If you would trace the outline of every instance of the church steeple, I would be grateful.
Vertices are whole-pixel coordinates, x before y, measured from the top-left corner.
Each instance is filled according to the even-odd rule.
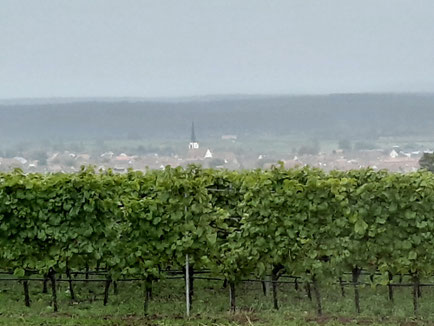
[[[193,143],[197,142],[195,134],[194,123],[195,122],[192,122],[191,133],[191,142]]]
[[[194,122],[192,122],[191,133],[191,139],[189,145],[189,149],[198,149],[199,147],[199,143],[198,143],[196,138],[194,126]]]

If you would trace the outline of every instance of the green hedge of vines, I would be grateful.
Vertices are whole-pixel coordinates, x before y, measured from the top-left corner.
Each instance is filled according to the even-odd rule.
[[[85,167],[77,174],[24,174],[20,171],[0,174],[0,268],[13,271],[16,276],[23,277],[32,271],[45,275],[51,271],[62,273],[67,269],[82,269],[86,266],[105,265],[112,279],[130,276],[159,279],[167,269],[183,268],[187,253],[196,269],[209,269],[234,283],[254,272],[259,277],[271,272],[275,273],[283,271],[310,279],[335,280],[344,273],[360,269],[380,271],[383,277],[376,278],[377,282],[387,282],[389,274],[409,273],[420,276],[434,273],[434,175],[425,171],[403,174],[366,169],[343,172],[335,171],[328,173],[312,168],[286,169],[280,166],[268,170],[232,171],[205,169],[191,165],[185,169],[167,167],[164,171],[130,172],[126,174],[101,173]]]

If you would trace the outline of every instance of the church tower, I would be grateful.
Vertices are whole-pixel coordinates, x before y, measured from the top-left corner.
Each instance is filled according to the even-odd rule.
[[[189,148],[190,150],[199,149],[199,143],[198,143],[195,135],[194,122],[192,122],[191,135],[191,139],[189,144]]]

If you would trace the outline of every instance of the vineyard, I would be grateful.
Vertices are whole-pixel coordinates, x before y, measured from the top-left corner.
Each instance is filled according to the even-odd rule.
[[[429,281],[434,272],[434,176],[425,170],[404,175],[367,169],[344,172],[336,171],[328,173],[308,167],[288,170],[280,166],[268,170],[232,171],[205,169],[191,165],[187,169],[167,167],[164,171],[130,172],[126,174],[99,172],[87,167],[77,174],[24,174],[18,170],[0,175],[0,268],[7,277],[2,280],[22,283],[24,305],[30,306],[29,282],[41,282],[45,291],[50,291],[53,310],[58,311],[56,282],[67,282],[73,301],[76,281],[97,281],[104,286],[103,304],[109,304],[109,289],[127,281],[143,282],[145,289],[142,299],[145,315],[152,302],[154,284],[172,279],[184,280],[188,314],[194,307],[194,283],[199,280],[219,281],[227,288],[229,299],[228,310],[237,311],[237,290],[244,281],[257,282],[266,290],[269,283],[274,309],[280,309],[278,285],[287,283],[307,290],[319,316],[323,313],[322,292],[328,285],[337,285],[343,293],[351,289],[356,313],[361,311],[359,289],[364,286],[387,288],[388,298],[393,303],[396,287],[410,287],[414,313],[418,315],[422,289],[431,285]]]

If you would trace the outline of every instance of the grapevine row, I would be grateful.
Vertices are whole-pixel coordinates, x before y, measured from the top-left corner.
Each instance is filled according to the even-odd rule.
[[[32,270],[53,281],[56,274],[98,266],[106,267],[109,282],[128,277],[140,277],[148,284],[165,276],[167,270],[184,268],[187,254],[194,269],[209,269],[215,275],[224,276],[234,292],[237,283],[255,273],[259,279],[271,273],[274,287],[282,273],[300,276],[314,285],[314,291],[319,299],[318,283],[333,283],[345,273],[350,272],[356,284],[361,270],[376,273],[375,282],[386,285],[396,275],[410,273],[416,285],[424,276],[434,274],[434,175],[425,171],[403,174],[368,169],[326,172],[308,167],[287,170],[280,165],[269,170],[232,171],[207,169],[189,165],[186,169],[167,167],[164,171],[130,172],[126,174],[95,171],[91,168],[83,168],[81,172],[72,174],[25,174],[18,170],[0,175],[0,268],[13,271],[16,276],[25,279]]]

